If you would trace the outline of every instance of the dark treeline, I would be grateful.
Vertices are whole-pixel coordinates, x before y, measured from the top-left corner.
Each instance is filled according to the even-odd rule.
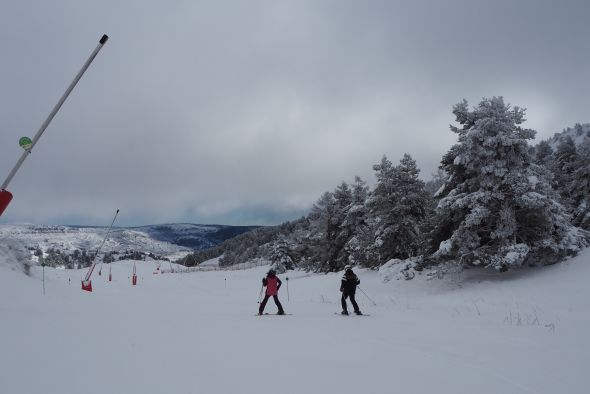
[[[379,267],[392,259],[409,260],[409,267],[419,270],[423,266],[450,262],[462,266],[483,266],[503,271],[513,267],[552,264],[588,246],[590,222],[590,125],[578,125],[568,132],[582,142],[576,144],[570,136],[554,140],[555,151],[547,140],[534,147],[528,144],[536,132],[521,127],[525,110],[504,103],[501,97],[482,100],[475,108],[469,109],[465,100],[452,108],[458,125],[450,127],[459,139],[443,157],[438,171],[428,183],[421,180],[415,160],[407,153],[395,164],[385,156],[373,166],[377,183],[371,190],[359,176],[350,184],[343,182],[332,191],[325,192],[316,202],[307,216],[275,227],[260,228],[233,238],[213,248],[196,252],[178,262],[191,267],[221,255],[220,264],[226,266],[260,258],[269,260],[284,268],[299,268],[320,272],[338,271],[348,264],[366,267]]]
[[[89,251],[77,249],[70,253],[65,252],[55,248],[50,248],[44,252],[39,248],[32,249],[33,255],[37,256],[38,262],[51,267],[63,267],[69,269],[75,269],[89,267],[95,258],[96,251]],[[169,261],[167,258],[150,253],[133,250],[128,250],[123,252],[112,251],[100,254],[97,258],[97,262],[108,264],[118,260],[144,260],[148,257],[153,260],[162,260]]]

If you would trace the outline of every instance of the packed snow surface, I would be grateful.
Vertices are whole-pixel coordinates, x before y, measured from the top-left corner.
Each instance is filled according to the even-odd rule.
[[[45,296],[43,292],[41,267],[34,267],[32,278],[26,276],[4,255],[0,255],[0,393],[86,394],[125,393],[376,393],[588,393],[587,369],[590,364],[590,285],[590,250],[576,258],[548,267],[498,274],[477,269],[427,280],[425,273],[410,281],[383,281],[383,273],[357,269],[363,291],[378,305],[374,306],[360,290],[356,296],[366,317],[334,315],[340,311],[339,273],[323,275],[294,271],[278,276],[284,281],[279,295],[288,316],[256,316],[262,278],[268,267],[231,271],[154,274],[157,262],[137,262],[138,286],[130,286],[133,261],[114,262],[112,283],[107,281],[108,266],[103,266],[102,276],[93,275],[93,293],[81,291],[79,282],[85,271],[45,269]],[[271,299],[266,312],[277,312]]]

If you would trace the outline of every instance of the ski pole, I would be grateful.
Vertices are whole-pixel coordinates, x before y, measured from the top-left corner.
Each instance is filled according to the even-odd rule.
[[[260,304],[262,297],[264,285],[261,285],[261,287],[259,295],[258,302],[256,303]]]
[[[25,150],[13,168],[4,182],[0,187],[0,192],[7,195],[3,204],[6,203],[4,207],[0,209],[0,215],[9,202],[12,197],[6,189],[8,185],[19,169],[41,136],[55,116],[71,92],[77,84],[96,56],[108,39],[108,35],[103,35],[99,42],[98,46],[94,50],[74,79],[68,87],[45,121],[35,135],[32,140],[29,140],[24,148]]]
[[[366,296],[368,300],[372,302],[374,306],[378,306],[377,305],[360,287],[359,285],[358,289]]]
[[[42,265],[43,275],[43,295],[45,295],[45,279],[44,270],[45,264],[43,261]]]
[[[290,301],[289,288],[289,279],[290,278],[286,277],[286,280],[287,284],[286,282],[287,292],[288,298],[288,302]]]

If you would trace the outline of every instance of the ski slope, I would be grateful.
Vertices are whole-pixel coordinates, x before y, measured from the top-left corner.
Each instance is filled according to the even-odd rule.
[[[587,334],[590,324],[590,251],[559,265],[501,275],[475,270],[441,280],[420,276],[411,281],[382,282],[383,273],[358,269],[362,289],[378,304],[374,307],[360,291],[356,296],[367,317],[333,315],[339,311],[339,274],[320,275],[295,272],[279,275],[284,284],[279,294],[288,316],[256,316],[261,279],[267,267],[246,270],[154,275],[155,262],[137,264],[139,283],[135,288],[129,284],[133,261],[113,263],[113,282],[106,283],[108,266],[103,266],[103,276],[93,276],[94,293],[81,292],[79,281],[85,272],[45,269],[46,295],[42,293],[41,268],[36,266],[33,278],[21,274],[4,255],[0,264],[0,393],[97,393],[300,393],[588,393],[586,369],[590,362],[590,341]],[[277,310],[271,298],[265,311],[273,313]]]

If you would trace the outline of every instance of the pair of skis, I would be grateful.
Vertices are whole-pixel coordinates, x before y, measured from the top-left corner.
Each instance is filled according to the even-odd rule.
[[[358,314],[354,313],[350,314],[344,314],[340,312],[334,312],[335,315],[342,316],[347,316],[345,317],[352,316],[360,316],[358,317],[367,316],[371,316],[368,314]]]
[[[275,314],[268,313],[265,313],[261,314],[257,314],[254,316],[291,316],[294,314],[289,313],[277,314],[279,313]]]
[[[291,316],[294,314],[287,313],[280,315],[282,314],[274,314],[268,313],[265,313],[261,314],[257,314],[254,316]],[[350,314],[348,315],[337,312],[334,312],[335,315],[342,316],[366,316],[371,316],[368,314],[359,314],[361,315],[354,314]]]

